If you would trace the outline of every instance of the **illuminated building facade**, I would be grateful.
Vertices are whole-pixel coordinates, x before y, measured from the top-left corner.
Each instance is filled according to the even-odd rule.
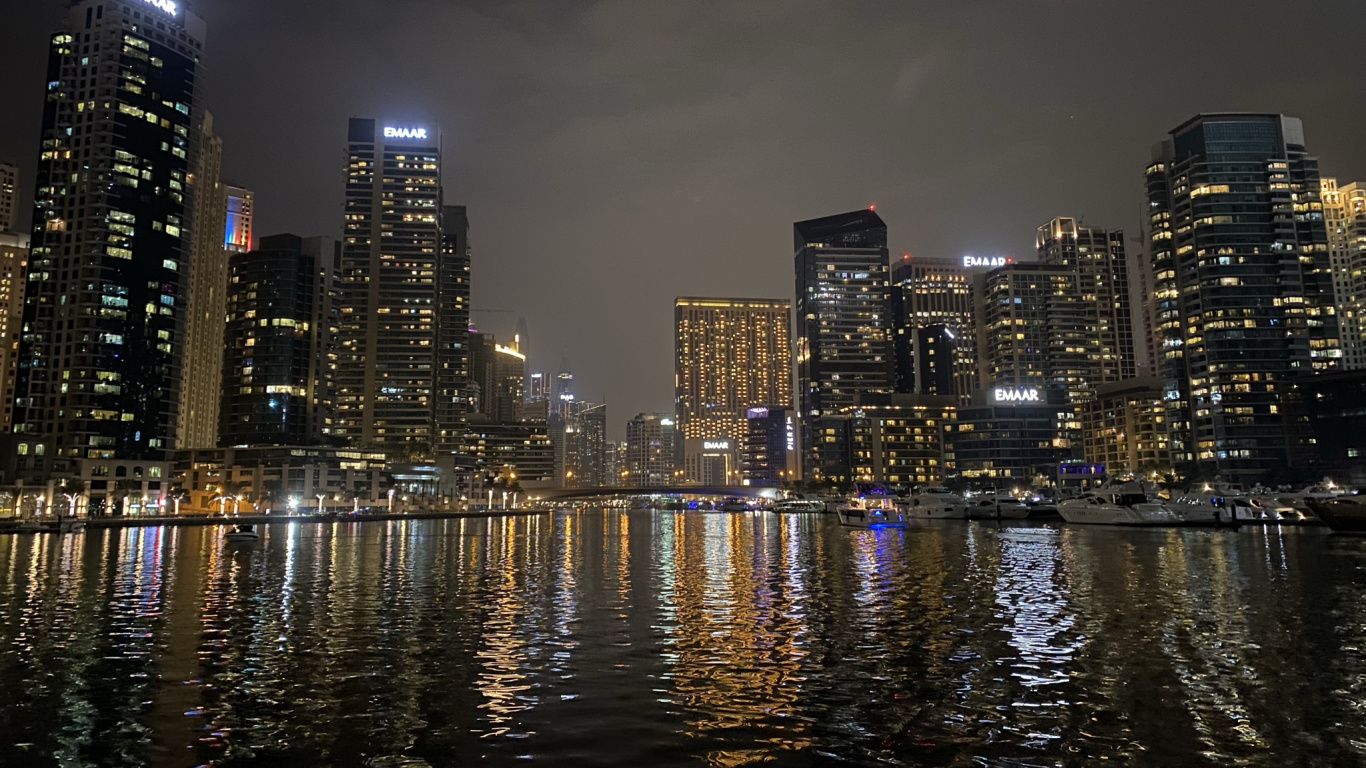
[[[469,458],[461,448],[469,411],[469,385],[471,374],[470,326],[471,266],[472,252],[469,236],[470,227],[467,208],[463,206],[445,206],[442,210],[442,238],[441,301],[437,311],[438,356],[436,362],[438,395],[435,406],[436,452],[439,462],[447,461],[451,456],[464,471],[472,468]]]
[[[228,252],[226,248],[227,194],[221,179],[222,139],[213,133],[213,116],[206,112],[202,123],[197,165],[189,180],[194,202],[194,225],[192,230],[185,331],[185,346],[181,375],[176,448],[217,446],[223,368],[222,349],[226,308],[227,267]]]
[[[68,5],[65,29],[51,37],[30,263],[15,410],[19,472],[34,480],[67,475],[114,478],[130,469],[162,469],[176,438],[194,207],[189,177],[196,167],[201,117],[197,96],[205,23],[180,5],[170,12],[157,5],[127,0],[79,0]]]
[[[1075,270],[1068,266],[1027,263],[1017,263],[977,274],[975,292],[977,303],[980,379],[985,386],[1020,385],[1054,388],[1064,391],[1074,401],[1083,400],[1100,380],[1099,363],[1088,355],[1091,328],[1087,325],[1089,312]]]
[[[675,456],[676,428],[674,420],[667,416],[656,414],[640,414],[627,423],[627,452],[625,472],[622,485],[628,487],[654,487],[672,485],[675,479]]]
[[[1300,380],[1300,391],[1315,442],[1316,468],[1338,483],[1359,488],[1366,486],[1366,406],[1366,371],[1356,370],[1322,374]]]
[[[1146,475],[1156,472],[1165,477],[1174,471],[1166,422],[1166,406],[1163,400],[1162,379],[1154,377],[1105,384],[1097,387],[1093,399],[1082,406],[1085,461],[1089,464],[1103,465],[1108,473],[1133,472]]]
[[[1084,376],[1091,386],[1134,378],[1138,374],[1128,260],[1124,231],[1082,226],[1075,219],[1059,217],[1038,228],[1036,240],[1038,263],[1069,267],[1076,275],[1081,308],[1085,316],[1085,334],[1080,338],[1091,370]]]
[[[804,428],[802,444],[810,448],[804,460],[805,476],[813,480],[848,478],[847,453],[827,450],[829,443],[816,437],[825,431],[822,419],[839,419],[841,410],[852,405],[860,395],[892,394],[894,387],[893,319],[891,314],[887,226],[871,209],[800,222],[794,225],[796,292],[797,379]]]
[[[551,414],[548,421],[555,454],[556,479],[558,487],[573,488],[603,487],[611,484],[607,460],[609,446],[607,440],[607,405],[575,401],[568,416]]]
[[[1296,377],[1335,367],[1340,362],[1339,331],[1333,303],[1332,271],[1317,159],[1307,153],[1301,120],[1273,114],[1212,114],[1197,116],[1175,128],[1158,147],[1146,173],[1155,306],[1174,452],[1179,463],[1192,463],[1194,472],[1249,485],[1287,463],[1291,453],[1309,439],[1283,417],[1283,400]]]
[[[438,308],[443,306],[443,270],[461,268],[446,263],[441,230],[441,149],[439,131],[433,128],[354,118],[349,123],[342,272],[341,354],[337,376],[337,435],[353,444],[404,451],[431,447],[435,437],[438,361]]]
[[[507,423],[470,421],[467,438],[470,452],[478,471],[487,475],[505,475],[521,484],[526,489],[554,487],[554,454],[546,423],[541,421]]]
[[[1339,187],[1336,179],[1323,179],[1321,192],[1328,232],[1335,298],[1342,352],[1342,369],[1353,370],[1366,368],[1366,183],[1353,183]]]
[[[683,468],[686,481],[710,484],[739,482],[740,446],[747,433],[746,412],[751,406],[767,404],[783,407],[791,406],[791,303],[785,300],[706,298],[685,297],[675,300],[676,422],[684,443]]]
[[[918,257],[906,254],[891,266],[891,292],[895,329],[897,391],[902,393],[935,394],[954,394],[966,405],[979,387],[978,378],[972,272],[963,262],[946,259]],[[920,343],[931,338],[920,333],[924,328],[944,327],[955,342],[955,354],[952,363],[952,392],[943,391],[941,380],[920,369],[926,355]],[[937,361],[933,374],[942,374],[943,366]]]
[[[18,186],[19,182],[18,169],[14,164],[0,162],[0,234],[17,232],[18,228]]]
[[[945,426],[946,453],[955,473],[972,484],[987,488],[1002,482],[1030,482],[1037,478],[1048,480],[1056,477],[1060,466],[1075,459],[1071,447],[1061,435],[1067,432],[1081,432],[1079,423],[1074,429],[1066,423],[1072,418],[1064,392],[1057,390],[1047,391],[1032,387],[999,387],[979,393],[973,405],[958,409],[957,418]]]
[[[0,232],[0,399],[0,434],[8,434],[12,426],[18,356],[24,307],[25,281],[29,252],[27,235]]]
[[[254,192],[247,189],[225,184],[226,210],[226,219],[224,231],[224,248],[230,253],[242,253],[252,250],[254,230]]]
[[[339,297],[340,243],[325,237],[302,238],[287,234],[261,238],[259,249],[230,257],[225,341],[220,348],[222,358],[221,417],[219,446],[317,445],[334,432],[334,380],[339,328]]]
[[[958,402],[955,396],[891,395],[869,398],[848,410],[850,417],[850,447],[853,475],[858,480],[908,486],[943,483],[947,468],[945,430],[955,417]]]
[[[246,448],[191,449],[176,452],[173,473],[175,485],[187,492],[188,498],[180,506],[180,512],[204,513],[236,509],[244,514],[270,509],[277,514],[289,512],[351,511],[358,501],[363,508],[386,502],[386,459],[382,452],[320,447],[263,446]]]
[[[741,476],[744,485],[780,487],[786,483],[800,481],[800,454],[797,443],[797,412],[791,406],[751,406],[746,413],[746,431],[741,442]]]

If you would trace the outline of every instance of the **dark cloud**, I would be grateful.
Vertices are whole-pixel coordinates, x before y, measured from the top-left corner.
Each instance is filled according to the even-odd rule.
[[[671,304],[675,295],[792,295],[790,222],[874,203],[891,226],[894,249],[929,255],[1030,252],[1035,226],[1056,215],[1077,215],[1099,224],[1136,228],[1148,149],[1166,130],[1198,111],[1258,109],[1299,115],[1327,174],[1366,180],[1360,128],[1366,107],[1366,57],[1361,56],[1359,2],[1023,0],[850,0],[200,0],[195,4],[210,23],[206,104],[226,139],[226,173],[260,193],[260,232],[338,233],[345,118],[354,115],[393,115],[441,122],[445,139],[448,198],[472,207],[476,306],[515,312],[480,316],[481,325],[508,335],[519,313],[528,318],[538,367],[554,368],[563,354],[572,362],[586,398],[608,397],[614,433],[636,411],[672,408]],[[12,156],[33,170],[46,40],[61,15],[61,2],[6,2],[0,12],[0,156]]]

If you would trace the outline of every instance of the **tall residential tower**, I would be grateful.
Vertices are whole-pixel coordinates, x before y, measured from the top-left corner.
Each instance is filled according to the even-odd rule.
[[[1308,440],[1287,417],[1285,397],[1296,378],[1334,367],[1341,357],[1333,297],[1332,278],[1317,159],[1308,154],[1301,120],[1278,114],[1201,114],[1175,128],[1157,147],[1146,171],[1155,305],[1175,462],[1192,466],[1195,472],[1247,484],[1259,482],[1305,452]]]
[[[195,188],[190,183],[199,158],[201,114],[196,102],[206,24],[179,4],[121,0],[79,0],[69,5],[65,27],[51,38],[33,230],[15,417],[20,474],[37,479],[53,475],[102,476],[118,463],[164,461],[176,438],[190,261]]]

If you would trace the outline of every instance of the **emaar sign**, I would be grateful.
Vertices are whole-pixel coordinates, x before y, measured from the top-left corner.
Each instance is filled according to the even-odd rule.
[[[384,137],[387,139],[397,139],[424,140],[428,139],[428,131],[424,128],[406,128],[384,127]]]
[[[172,0],[144,0],[146,3],[154,6],[168,14],[173,16],[178,13],[178,4]]]
[[[729,441],[722,440],[718,441],[705,441],[702,448],[707,451],[729,451],[731,448]]]
[[[976,269],[985,268],[992,269],[1004,266],[1013,263],[1013,258],[1009,257],[981,257],[968,255],[963,257],[963,266],[968,269]]]
[[[1039,388],[1024,387],[1020,388],[994,388],[993,397],[994,402],[1004,404],[1038,403],[1043,402]]]

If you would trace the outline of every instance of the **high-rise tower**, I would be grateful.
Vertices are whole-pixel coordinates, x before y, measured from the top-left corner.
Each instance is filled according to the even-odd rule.
[[[442,201],[440,136],[435,127],[352,118],[349,125],[342,272],[341,351],[337,376],[337,435],[355,444],[401,450],[431,448],[440,436],[435,429],[438,366],[438,327],[444,248],[441,232]]]
[[[466,206],[445,206],[442,210],[442,256],[440,272],[441,301],[437,312],[437,384],[438,394],[435,407],[436,451],[438,457],[449,457],[461,452],[469,409],[469,383],[471,375],[470,325],[471,251],[468,214]],[[473,466],[466,460],[458,463],[467,471]]]
[[[1343,368],[1353,370],[1366,368],[1366,183],[1350,183],[1339,188],[1337,179],[1322,179],[1322,195],[1329,236],[1329,245],[1343,359]]]
[[[12,233],[18,231],[18,168],[11,163],[0,162],[0,233]]]
[[[683,441],[682,467],[689,482],[738,482],[741,449],[748,432],[746,413],[751,406],[791,406],[791,304],[788,300],[701,298],[686,297],[675,300],[676,425]],[[707,467],[709,456],[725,465],[721,468]]]
[[[215,446],[217,440],[223,369],[222,349],[226,311],[227,265],[226,232],[227,220],[227,191],[221,180],[222,139],[214,134],[212,116],[205,112],[197,165],[189,180],[194,196],[194,223],[192,231],[186,314],[185,349],[181,373],[176,448],[203,448]]]
[[[176,440],[195,191],[190,183],[201,144],[197,94],[206,24],[179,4],[116,0],[79,0],[70,4],[64,29],[51,37],[33,231],[15,419],[21,474],[39,478],[87,471],[98,476],[117,463],[163,461]]]
[[[1038,228],[1036,241],[1039,263],[1067,267],[1075,273],[1085,316],[1084,352],[1090,369],[1087,379],[1091,386],[1134,378],[1138,373],[1130,285],[1124,231],[1082,226],[1075,219],[1059,217]]]
[[[1154,297],[1175,462],[1193,464],[1196,472],[1243,483],[1259,482],[1307,448],[1286,419],[1284,396],[1296,377],[1336,366],[1340,357],[1327,235],[1321,198],[1318,160],[1307,153],[1301,120],[1273,114],[1210,114],[1197,116],[1175,128],[1156,149],[1147,173]]]
[[[895,338],[898,392],[909,393],[954,395],[964,404],[969,403],[978,388],[978,379],[972,278],[968,269],[961,263],[946,259],[917,257],[907,254],[891,265],[891,290]],[[923,341],[939,335],[922,332],[931,327],[946,330],[954,346],[952,369],[952,391],[938,391],[939,387],[929,383],[920,363],[928,356]]]
[[[848,473],[846,430],[834,423],[825,424],[861,396],[891,394],[894,389],[894,375],[887,238],[887,226],[871,208],[794,224],[795,244],[797,362],[800,406],[804,426],[807,478],[843,479]]]

